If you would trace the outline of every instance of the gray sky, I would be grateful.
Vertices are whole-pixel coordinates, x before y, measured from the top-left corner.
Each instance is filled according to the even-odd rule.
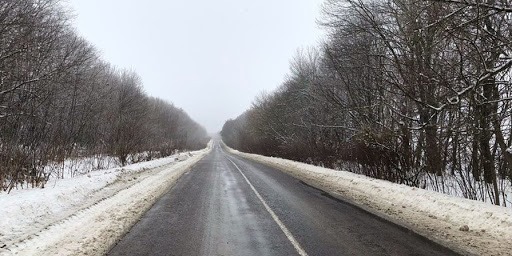
[[[138,73],[142,79],[147,93],[174,103],[178,107],[183,108],[192,118],[201,124],[210,132],[218,132],[226,120],[237,116],[250,107],[254,97],[264,91],[271,91],[281,84],[289,69],[289,61],[300,47],[316,46],[321,39],[322,31],[316,24],[316,20],[320,15],[321,0],[198,0],[194,1],[160,0],[69,0],[69,4],[75,15],[74,24],[78,32],[96,46],[102,55],[103,59],[120,68],[132,69]]]

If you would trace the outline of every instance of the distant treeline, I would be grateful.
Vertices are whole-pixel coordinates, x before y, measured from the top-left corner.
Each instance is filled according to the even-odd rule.
[[[230,146],[244,151],[287,158],[347,170],[377,178],[509,206],[512,198],[508,198],[512,180],[511,116],[512,104],[511,68],[512,64],[512,4],[507,1],[474,1],[342,0],[328,0],[324,3],[320,24],[326,28],[327,35],[322,45],[314,49],[300,51],[291,63],[291,73],[277,91],[259,96],[251,108],[235,119],[226,122],[222,131],[223,140]]]
[[[205,147],[208,140],[205,129],[192,120],[184,111],[162,100],[145,94],[139,77],[134,72],[119,70],[104,62],[91,44],[76,34],[71,26],[68,13],[57,0],[15,0],[0,2],[0,185],[4,190],[20,184],[29,183],[35,186],[43,184],[50,174],[42,171],[47,164],[63,161],[67,158],[100,155],[116,156],[123,166],[132,161],[130,155],[143,153],[146,159],[170,155],[176,149],[197,149]]]

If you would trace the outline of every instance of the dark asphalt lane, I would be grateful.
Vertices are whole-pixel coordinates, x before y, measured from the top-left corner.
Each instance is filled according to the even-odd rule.
[[[308,186],[296,179],[270,167],[226,153],[216,142],[213,150],[180,179],[177,184],[156,203],[118,244],[107,255],[298,255],[301,248],[308,255],[455,255],[455,253],[391,223],[385,221],[342,201],[334,199],[321,191]]]

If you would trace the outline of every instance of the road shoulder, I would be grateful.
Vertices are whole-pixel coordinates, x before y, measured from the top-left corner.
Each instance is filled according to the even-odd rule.
[[[13,245],[0,253],[7,255],[13,254],[24,255],[103,255],[123,236],[156,201],[163,194],[171,188],[182,175],[207,154],[211,151],[211,146],[204,150],[195,152],[192,156],[185,160],[144,172],[139,173],[128,180],[120,180],[116,182],[125,183],[123,188],[113,193],[106,193],[104,198],[100,197],[88,207],[79,209],[65,218],[46,227],[42,230]]]
[[[327,169],[288,160],[244,153],[225,147],[228,152],[278,169],[298,179],[311,186],[326,192],[330,196],[356,206],[383,219],[396,224],[428,239],[464,255],[507,255],[512,250],[512,246],[508,241],[512,236],[512,218],[506,208],[491,206],[481,202],[458,198],[454,198],[438,193],[391,183],[386,181],[378,180],[347,172]],[[477,221],[483,214],[494,215],[494,222]],[[463,225],[470,225],[471,231],[462,231],[458,229]],[[481,210],[490,208],[494,209],[491,213]]]

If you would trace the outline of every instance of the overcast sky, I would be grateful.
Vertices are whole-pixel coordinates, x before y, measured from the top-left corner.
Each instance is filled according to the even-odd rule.
[[[69,4],[74,13],[74,24],[78,33],[95,45],[105,60],[118,67],[134,70],[141,76],[146,93],[166,100],[185,110],[191,117],[211,132],[219,132],[226,120],[237,116],[250,107],[254,97],[264,91],[271,91],[281,84],[289,69],[289,62],[299,48],[317,45],[323,32],[316,23],[323,0],[198,0],[194,1],[180,0],[69,0]]]

